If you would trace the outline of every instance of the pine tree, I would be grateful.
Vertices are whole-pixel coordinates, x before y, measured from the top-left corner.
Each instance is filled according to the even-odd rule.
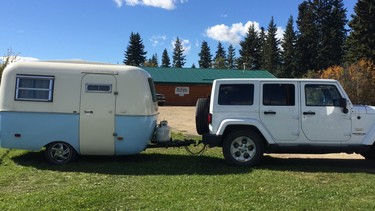
[[[209,68],[211,67],[212,57],[211,53],[210,52],[210,47],[209,47],[207,42],[205,41],[203,41],[201,46],[201,50],[199,54],[198,54],[200,58],[198,62],[199,63],[199,67],[204,69]]]
[[[259,35],[260,41],[260,57],[261,57],[260,61],[260,65],[261,69],[266,69],[265,66],[265,56],[266,40],[266,35],[264,27],[262,27],[261,26]]]
[[[309,70],[318,71],[333,65],[337,65],[341,64],[344,52],[343,47],[346,37],[346,31],[345,26],[347,22],[346,15],[346,10],[344,7],[343,0],[308,0],[299,5],[299,10],[297,22],[299,33],[297,44],[298,48],[298,55],[300,55],[300,68],[304,74]]]
[[[280,40],[276,38],[277,30],[276,23],[275,25],[274,21],[273,17],[272,17],[267,30],[266,41],[265,41],[263,58],[264,62],[264,69],[268,70],[271,74],[278,75],[278,71],[280,63],[280,50],[279,48]]]
[[[182,43],[178,37],[177,38],[174,45],[173,54],[173,67],[180,68],[181,68],[185,65],[186,59],[184,54],[184,50],[182,44]]]
[[[316,60],[317,56],[318,40],[318,29],[315,23],[316,18],[315,13],[311,2],[305,1],[299,5],[298,10],[297,26],[299,31],[297,42],[299,61],[300,59],[299,68],[299,72],[298,76],[302,76],[310,70],[317,70]]]
[[[260,67],[260,39],[258,34],[255,29],[254,25],[250,25],[249,29],[248,30],[247,35],[244,40],[240,42],[241,49],[239,49],[239,52],[240,56],[238,60],[239,69],[248,69],[252,70],[259,69]]]
[[[158,67],[159,66],[158,61],[158,57],[156,53],[152,55],[151,61],[152,67]]]
[[[229,69],[235,69],[236,67],[235,49],[231,43],[228,48],[227,63]]]
[[[348,23],[351,29],[346,45],[347,52],[346,59],[350,62],[354,62],[358,61],[363,58],[371,60],[375,62],[375,26],[374,22],[375,18],[375,0],[358,0],[354,8],[355,13],[352,17],[352,20]]]
[[[171,64],[170,62],[170,58],[168,54],[167,49],[164,49],[163,53],[162,54],[162,62],[161,67],[168,68],[169,68]]]
[[[215,52],[214,63],[214,68],[223,69],[225,69],[227,65],[226,64],[226,53],[220,41],[219,42],[217,47],[217,51]]]
[[[142,66],[146,60],[146,56],[144,56],[148,53],[145,51],[144,52],[144,47],[143,42],[139,33],[134,33],[132,32],[130,36],[129,44],[124,54],[125,56],[123,63],[127,65],[138,66]]]
[[[344,7],[343,0],[326,0],[324,1],[320,1],[320,3],[316,3],[318,7],[316,12],[318,18],[317,23],[319,30],[320,35],[319,36],[318,51],[317,49],[318,54],[316,60],[319,70],[325,69],[331,66],[338,65],[342,64],[344,52],[343,48],[346,38],[347,31],[345,28],[346,23],[347,25],[346,10]]]
[[[283,51],[281,53],[281,58],[282,64],[281,71],[279,75],[279,77],[290,78],[299,76],[298,71],[298,67],[297,69],[298,64],[296,44],[297,40],[296,33],[294,30],[294,24],[293,26],[294,21],[292,16],[290,16],[284,34],[281,46],[282,46]]]

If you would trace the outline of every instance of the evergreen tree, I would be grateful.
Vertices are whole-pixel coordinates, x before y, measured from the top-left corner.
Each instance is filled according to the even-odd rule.
[[[173,67],[180,68],[181,68],[185,65],[186,59],[184,54],[184,50],[182,44],[182,43],[178,37],[177,38],[174,45],[173,54]]]
[[[302,76],[310,70],[314,70],[318,69],[316,63],[318,43],[318,29],[315,23],[316,18],[315,13],[311,2],[305,1],[299,5],[298,10],[297,26],[299,31],[297,42],[298,54],[300,62],[299,65],[299,72],[298,77]]]
[[[346,10],[344,7],[343,0],[308,0],[299,5],[299,12],[297,21],[297,25],[300,33],[299,34],[297,43],[298,49],[298,54],[300,57],[300,69],[302,70],[301,74],[305,73],[309,70],[313,70],[315,71],[325,69],[330,66],[341,64],[344,52],[343,47],[346,37],[346,31],[345,26],[347,22],[346,15]]]
[[[207,42],[205,41],[203,41],[201,46],[201,50],[199,54],[198,54],[200,58],[198,62],[199,63],[199,67],[204,69],[209,68],[211,67],[212,57],[211,53],[210,52],[210,47],[209,47]]]
[[[358,61],[363,58],[371,60],[375,62],[375,8],[375,0],[358,0],[354,8],[355,15],[352,15],[352,20],[348,23],[351,29],[346,45],[347,51],[346,59],[350,62],[354,62]]]
[[[220,41],[219,42],[217,47],[217,51],[215,52],[214,63],[214,68],[225,69],[226,67],[226,53]]]
[[[318,53],[316,61],[319,70],[325,69],[331,66],[338,65],[342,64],[344,52],[343,48],[346,38],[347,31],[345,28],[346,23],[347,25],[346,10],[344,7],[343,0],[327,0],[319,2],[321,3],[316,3],[318,6],[316,13],[318,18],[317,23],[319,30],[320,36],[319,34]]]
[[[138,66],[142,66],[146,60],[146,56],[144,56],[148,53],[144,50],[144,47],[143,42],[139,33],[134,33],[132,32],[130,36],[129,44],[124,54],[125,56],[123,63],[127,65]]]
[[[158,58],[156,52],[154,55],[153,53],[151,60],[150,59],[152,67],[158,67],[159,66],[158,62]]]
[[[297,40],[296,34],[294,30],[294,24],[293,26],[294,21],[292,16],[290,16],[284,34],[281,46],[282,46],[283,51],[281,53],[281,58],[282,62],[281,73],[280,71],[279,77],[283,77],[287,78],[298,77],[298,67],[297,69],[298,64],[296,44]]]
[[[193,63],[191,67],[193,69],[197,68],[196,67],[194,63]]]
[[[228,48],[227,63],[229,69],[235,69],[236,67],[235,49],[231,43]]]
[[[276,38],[277,30],[276,24],[274,22],[273,16],[268,26],[265,44],[264,47],[264,52],[263,54],[264,66],[263,68],[267,70],[271,73],[275,75],[278,75],[278,71],[280,63],[280,50],[279,48],[280,40]]]
[[[260,57],[261,57],[260,61],[260,65],[261,69],[265,69],[265,59],[266,55],[265,57],[266,40],[266,35],[264,27],[261,27],[259,35],[260,39]]]
[[[244,40],[240,42],[241,49],[239,49],[239,52],[240,56],[238,59],[238,63],[239,69],[248,69],[252,70],[259,69],[260,67],[260,39],[258,34],[255,29],[254,25],[250,25],[249,29],[248,30],[247,35]]]
[[[162,54],[162,62],[161,67],[167,68],[170,67],[171,63],[170,62],[170,58],[168,54],[167,49],[164,49],[163,53]]]

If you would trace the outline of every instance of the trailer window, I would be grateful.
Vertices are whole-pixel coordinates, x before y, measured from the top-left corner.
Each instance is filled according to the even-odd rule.
[[[148,78],[148,81],[152,97],[153,102],[157,102],[156,92],[155,89],[154,82],[152,78]]]
[[[86,92],[105,93],[112,93],[112,84],[86,84]]]
[[[52,102],[53,98],[54,77],[50,76],[44,76],[22,75],[17,75],[16,78],[16,87],[15,100],[24,101],[33,101]]]

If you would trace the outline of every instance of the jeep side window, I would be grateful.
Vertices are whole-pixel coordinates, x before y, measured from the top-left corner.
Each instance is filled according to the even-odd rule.
[[[254,91],[254,85],[252,84],[221,84],[219,88],[218,104],[221,105],[253,105]]]
[[[263,87],[263,105],[270,106],[294,106],[295,104],[295,88],[294,84],[264,84]]]
[[[306,106],[339,106],[339,102],[340,98],[342,98],[336,86],[332,85],[316,84],[310,84],[305,86],[305,100]]]

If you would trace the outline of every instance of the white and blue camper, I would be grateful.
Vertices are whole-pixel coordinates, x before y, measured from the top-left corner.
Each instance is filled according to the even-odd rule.
[[[154,135],[158,117],[157,102],[153,81],[148,72],[136,67],[96,63],[59,61],[40,62],[20,62],[9,65],[4,71],[1,79],[0,96],[0,146],[4,148],[35,150],[40,150],[45,147],[46,158],[53,163],[60,164],[66,163],[74,159],[76,155],[121,155],[136,154],[144,150]]]

